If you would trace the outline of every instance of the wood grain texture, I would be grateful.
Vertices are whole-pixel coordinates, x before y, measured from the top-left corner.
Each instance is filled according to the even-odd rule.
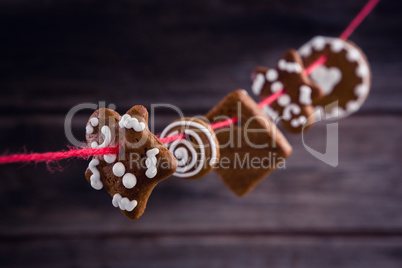
[[[373,91],[360,112],[339,122],[339,166],[333,168],[317,160],[305,150],[300,136],[286,134],[295,151],[287,161],[285,170],[276,170],[245,198],[236,198],[213,172],[201,180],[187,181],[173,177],[163,182],[154,190],[144,216],[138,221],[129,221],[113,206],[107,192],[93,190],[85,180],[84,173],[89,161],[73,159],[48,166],[64,171],[48,172],[46,164],[0,166],[0,267],[7,267],[235,267],[354,267],[402,267],[402,145],[399,141],[402,137],[402,63],[402,15],[402,1],[383,0],[351,38],[368,56],[373,72]],[[4,25],[0,45],[0,152],[36,151],[40,152],[64,149],[69,143],[64,132],[64,117],[73,106],[84,102],[115,104],[120,114],[137,104],[170,103],[182,108],[186,116],[204,114],[229,92],[238,88],[250,89],[250,72],[257,64],[272,67],[287,48],[297,48],[317,34],[337,36],[367,1],[274,0],[270,1],[219,0],[195,1],[176,0],[165,2],[159,0],[117,1],[58,1],[40,0],[35,2],[22,0],[0,2],[0,24]],[[325,124],[320,124],[306,133],[305,140],[312,148],[323,151],[325,147]],[[72,130],[78,141],[84,140],[84,126],[92,110],[79,112],[73,119]],[[170,110],[157,110],[154,131],[159,132],[178,115]]]

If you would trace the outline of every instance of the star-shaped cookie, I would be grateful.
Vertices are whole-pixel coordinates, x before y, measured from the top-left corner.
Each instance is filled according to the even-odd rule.
[[[88,142],[92,148],[101,148],[109,146],[119,146],[119,155],[112,155],[96,156],[90,161],[89,166],[85,173],[86,178],[93,188],[98,189],[105,188],[112,197],[112,204],[120,209],[125,215],[131,219],[137,219],[143,214],[146,207],[147,201],[153,189],[158,183],[171,175],[176,171],[177,163],[176,159],[159,139],[148,130],[148,113],[145,107],[138,105],[131,108],[125,115],[121,116],[116,112],[110,109],[100,109],[95,111],[90,117],[86,127],[86,137]]]

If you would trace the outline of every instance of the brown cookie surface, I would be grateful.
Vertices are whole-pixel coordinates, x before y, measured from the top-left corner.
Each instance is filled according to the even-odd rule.
[[[359,47],[352,42],[330,37],[317,36],[300,48],[299,52],[305,65],[308,66],[324,55],[327,57],[326,63],[314,69],[310,75],[311,80],[317,84],[322,88],[324,95],[322,99],[313,100],[313,104],[318,111],[327,119],[338,119],[349,115],[355,112],[362,106],[368,95],[371,85],[371,73],[369,64],[366,57]]]
[[[158,183],[171,175],[175,172],[177,164],[176,159],[159,139],[148,130],[148,113],[145,107],[139,105],[133,107],[122,117],[114,111],[109,109],[99,109],[92,114],[87,125],[87,140],[92,148],[100,148],[119,145],[119,155],[114,155],[96,156],[90,161],[89,166],[85,173],[87,181],[96,189],[105,188],[113,198],[112,203],[115,207],[119,207],[124,214],[131,219],[138,219],[143,213],[146,207],[147,201],[153,189]]]
[[[291,154],[292,150],[291,146],[283,135],[275,125],[244,90],[238,90],[229,94],[212,109],[207,113],[206,118],[211,123],[217,123],[232,118],[238,118],[238,122],[227,127],[216,129],[215,132],[220,145],[220,152],[221,156],[218,164],[215,170],[229,189],[239,196],[243,196],[249,192],[265,177],[273,170],[282,164],[284,164],[284,160]]]
[[[186,179],[194,179],[201,178],[212,170],[218,162],[220,154],[219,149],[219,143],[214,132],[209,125],[202,120],[197,118],[186,117],[175,121],[168,125],[161,134],[160,138],[184,134],[187,136],[182,139],[178,139],[166,145],[176,158],[178,161],[178,165],[175,176]]]
[[[275,69],[271,69],[264,67],[257,67],[252,74],[253,85],[252,86],[253,92],[259,96],[262,101],[270,96],[283,90],[285,91],[281,96],[270,104],[270,107],[265,109],[271,116],[276,116],[282,123],[285,129],[292,133],[299,133],[311,127],[314,120],[314,110],[312,105],[314,100],[321,98],[323,94],[320,88],[311,81],[306,74],[302,60],[295,50],[288,50],[285,54],[279,61]]]

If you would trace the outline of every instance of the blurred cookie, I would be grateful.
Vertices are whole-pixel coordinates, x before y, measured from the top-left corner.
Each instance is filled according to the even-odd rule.
[[[215,123],[224,121],[230,118],[237,118],[238,122],[227,127],[216,129],[215,132],[220,145],[220,158],[215,170],[229,189],[239,196],[243,196],[249,192],[274,169],[284,164],[285,159],[291,154],[292,150],[291,146],[283,135],[275,125],[259,107],[257,103],[243,90],[238,90],[229,94],[212,109],[207,113],[206,118],[210,123]]]
[[[302,58],[304,65],[308,66],[314,62],[323,55],[328,56],[326,62],[322,65],[314,69],[310,75],[311,80],[321,87],[324,94],[323,98],[313,100],[313,104],[317,110],[321,110],[326,119],[338,119],[349,115],[357,111],[363,104],[369,93],[371,85],[371,73],[369,64],[366,57],[359,47],[357,47],[354,43],[337,38],[317,36],[303,46],[298,50]]]
[[[317,100],[323,96],[321,89],[309,79],[305,71],[302,60],[295,50],[288,50],[285,54],[279,61],[275,69],[271,69],[264,67],[258,67],[253,71],[252,76],[253,83],[252,88],[253,92],[263,100],[270,96],[283,90],[285,92],[279,98],[272,102],[266,110],[270,116],[277,116],[276,120],[281,121],[285,129],[292,133],[299,133],[311,127],[314,120],[314,116],[313,101]]]

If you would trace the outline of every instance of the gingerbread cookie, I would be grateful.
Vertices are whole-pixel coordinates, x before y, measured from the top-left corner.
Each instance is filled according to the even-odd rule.
[[[174,121],[164,129],[160,136],[162,138],[169,136],[173,136],[181,134],[185,134],[187,138],[175,140],[166,145],[176,158],[178,161],[178,165],[175,176],[187,179],[196,179],[202,177],[211,171],[216,165],[219,159],[219,144],[215,134],[209,125],[200,119],[187,117]]]
[[[284,90],[284,92],[278,99],[271,103],[270,107],[265,108],[269,116],[277,116],[277,120],[281,120],[285,129],[292,133],[300,133],[310,127],[314,121],[314,111],[312,103],[323,96],[321,89],[310,80],[306,74],[302,60],[295,50],[289,50],[278,63],[276,69],[271,69],[264,67],[258,67],[253,71],[252,76],[253,83],[252,88],[253,92],[263,100],[275,93]]]
[[[229,189],[239,196],[243,196],[249,192],[265,177],[272,171],[284,162],[287,157],[291,154],[292,148],[286,139],[276,126],[244,90],[238,90],[229,94],[211,110],[207,113],[206,118],[211,123],[217,123],[232,118],[237,118],[238,122],[227,127],[216,129],[215,132],[220,145],[220,160],[215,170]]]
[[[305,65],[308,66],[324,55],[327,57],[326,63],[314,69],[310,75],[311,79],[322,88],[324,94],[323,98],[313,100],[313,105],[328,119],[336,119],[345,117],[357,111],[362,105],[368,96],[371,85],[371,71],[366,57],[362,51],[354,43],[337,38],[325,37],[319,36],[314,38],[299,49],[299,52]]]
[[[117,112],[109,109],[100,109],[94,112],[91,116],[86,127],[87,139],[92,148],[100,148],[118,145],[120,149],[118,155],[112,155],[96,156],[90,161],[89,166],[85,173],[86,178],[93,188],[98,189],[105,188],[113,198],[112,203],[115,207],[119,207],[124,214],[131,219],[138,219],[143,213],[145,209],[147,201],[154,187],[161,181],[165,179],[174,173],[177,165],[177,161],[164,144],[160,142],[158,138],[151,133],[148,128],[148,113],[145,107],[138,105],[130,109],[126,114],[121,117]]]

